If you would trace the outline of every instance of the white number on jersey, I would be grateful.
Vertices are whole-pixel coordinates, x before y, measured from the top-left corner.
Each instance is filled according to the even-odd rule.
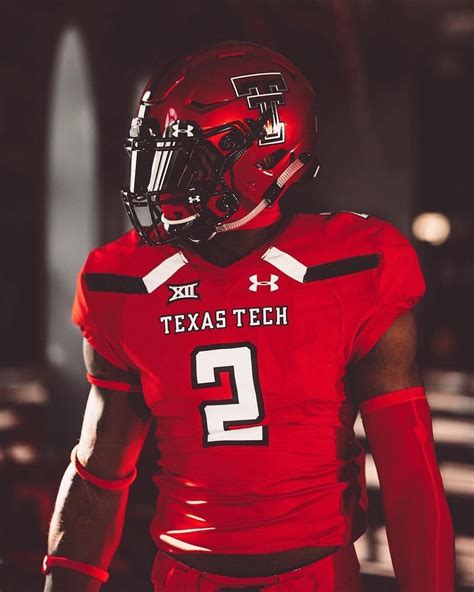
[[[219,445],[264,445],[268,443],[267,427],[251,425],[261,422],[264,416],[263,401],[259,381],[255,346],[250,343],[230,344],[199,347],[192,353],[192,379],[194,388],[221,387],[221,373],[229,372],[232,395],[232,399],[224,401],[204,401],[199,405],[204,429],[204,446]],[[233,425],[236,429],[228,429]]]

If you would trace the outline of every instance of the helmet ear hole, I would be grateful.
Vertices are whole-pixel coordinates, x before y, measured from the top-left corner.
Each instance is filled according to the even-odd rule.
[[[243,147],[244,141],[244,134],[239,130],[232,130],[221,138],[219,142],[219,147],[225,151],[229,151],[238,149]]]
[[[273,169],[285,156],[288,152],[283,149],[279,149],[257,162],[255,166],[261,170],[269,171]]]
[[[227,207],[225,198],[223,197],[222,197],[217,200],[216,205],[217,210],[219,210],[220,212],[224,212],[227,211]]]

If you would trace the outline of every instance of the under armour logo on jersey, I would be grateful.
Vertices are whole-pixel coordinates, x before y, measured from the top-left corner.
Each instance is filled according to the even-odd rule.
[[[188,137],[194,137],[194,126],[186,122],[177,121],[171,125],[171,136],[176,137],[184,135]]]
[[[280,72],[272,72],[268,73],[259,73],[234,77],[230,79],[237,97],[246,97],[249,109],[259,109],[261,114],[270,109],[271,113],[271,117],[265,126],[266,136],[258,141],[260,146],[285,142],[285,123],[280,121],[278,107],[280,105],[285,105],[284,93],[289,90],[283,76]]]
[[[257,291],[259,286],[269,286],[271,292],[275,291],[279,289],[277,282],[280,277],[272,273],[270,276],[270,280],[260,281],[259,282],[258,277],[256,274],[249,277],[251,284],[249,287],[249,290],[255,292]]]
[[[196,290],[200,282],[198,281],[189,284],[173,285],[168,285],[169,290],[173,293],[169,298],[168,301],[168,304],[177,300],[188,299],[200,299],[200,297]]]
[[[197,195],[193,197],[193,196],[188,197],[188,203],[192,204],[193,203],[200,203],[201,201],[201,199],[199,195]]]

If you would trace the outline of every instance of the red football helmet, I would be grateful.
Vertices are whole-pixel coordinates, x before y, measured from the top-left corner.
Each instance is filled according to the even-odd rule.
[[[251,43],[227,42],[187,56],[175,62],[162,73],[153,77],[144,90],[137,116],[133,119],[126,148],[131,158],[130,185],[122,193],[124,204],[134,227],[147,244],[154,245],[172,241],[187,236],[195,240],[208,239],[217,232],[272,224],[279,216],[278,201],[293,183],[317,170],[315,154],[316,127],[314,91],[308,81],[292,63],[274,51]]]

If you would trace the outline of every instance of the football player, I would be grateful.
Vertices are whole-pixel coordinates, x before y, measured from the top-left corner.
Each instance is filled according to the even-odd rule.
[[[389,222],[354,213],[283,215],[279,202],[292,185],[317,173],[314,91],[298,69],[280,54],[254,44],[229,42],[186,56],[151,79],[144,92],[126,144],[130,160],[130,184],[121,194],[134,229],[90,254],[79,276],[73,318],[84,334],[84,358],[91,387],[80,438],[60,486],[43,567],[47,592],[96,592],[108,578],[107,571],[120,537],[129,488],[136,475],[135,466],[146,434],[153,425],[160,457],[154,480],[158,490],[157,507],[150,531],[158,549],[151,577],[155,592],[213,592],[234,590],[277,592],[355,592],[363,589],[353,543],[366,530],[366,495],[363,451],[354,438],[353,423],[360,410],[379,475],[391,555],[402,592],[449,592],[453,590],[453,530],[434,451],[430,413],[415,357],[416,329],[412,308],[424,292],[424,282],[413,247]]]

